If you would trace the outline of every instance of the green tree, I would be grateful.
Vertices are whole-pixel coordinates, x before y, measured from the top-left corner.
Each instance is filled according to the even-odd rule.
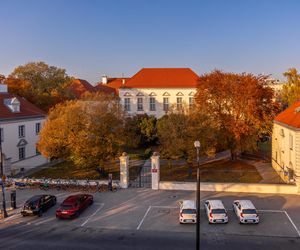
[[[154,116],[150,116],[144,115],[145,116],[141,116],[140,122],[139,124],[142,137],[141,140],[142,140],[142,144],[146,144],[149,143],[149,144],[153,144],[156,142],[157,138],[157,120]]]
[[[20,95],[24,97],[42,109],[47,111],[48,109],[52,107],[56,104],[67,99],[70,99],[74,97],[70,88],[70,86],[72,83],[71,79],[66,73],[65,69],[58,68],[54,66],[50,66],[43,62],[32,62],[15,68],[14,70],[7,79],[7,84],[10,92]]]
[[[87,94],[81,99],[68,101],[57,105],[50,110],[48,118],[40,134],[40,139],[38,143],[38,149],[45,157],[60,158],[73,162],[78,166],[88,168],[102,166],[104,162],[114,159],[120,154],[125,143],[124,138],[124,115],[123,110],[120,106],[119,99],[109,95],[99,94]]]
[[[194,141],[198,140],[202,143],[201,150],[202,154],[209,155],[215,152],[216,146],[215,131],[213,126],[213,122],[208,115],[200,112],[189,112],[188,114],[181,112],[171,112],[158,120],[157,127],[157,131],[160,148],[162,155],[168,159],[184,159],[189,162],[192,162],[195,158],[195,154]]]
[[[286,83],[283,87],[282,94],[282,98],[285,105],[286,106],[288,106],[294,103],[295,101],[300,100],[300,75],[297,70],[296,68],[291,68],[286,72],[282,74],[287,78],[287,82]]]

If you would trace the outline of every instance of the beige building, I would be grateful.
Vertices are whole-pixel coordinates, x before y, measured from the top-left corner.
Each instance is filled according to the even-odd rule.
[[[300,187],[300,101],[298,101],[277,116],[275,117],[273,130],[272,143],[272,165],[275,170],[279,173],[282,179],[289,183],[296,183]]]
[[[185,107],[183,106],[190,107],[194,104],[194,96],[196,92],[199,76],[190,69],[188,68],[143,68],[133,76],[130,78],[111,78],[103,77],[102,82],[95,87],[102,91],[110,92],[119,96],[121,104],[129,115],[144,114],[152,115],[159,118],[166,114],[171,107],[173,106],[178,109]]]

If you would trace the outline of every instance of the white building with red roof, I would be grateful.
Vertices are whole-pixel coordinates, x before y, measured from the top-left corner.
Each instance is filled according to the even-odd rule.
[[[105,91],[119,95],[122,104],[129,115],[144,114],[152,115],[159,118],[166,114],[173,105],[176,109],[180,109],[185,106],[192,106],[194,102],[194,96],[196,92],[199,76],[189,68],[143,68],[132,77],[130,78],[103,78],[101,83],[96,86],[99,90]]]
[[[47,163],[48,159],[42,156],[38,151],[36,147],[36,144],[39,138],[39,133],[46,118],[46,113],[29,102],[24,98],[8,93],[6,85],[0,83],[0,137],[4,162],[4,174],[8,175],[12,172],[17,172],[22,171]]]
[[[272,165],[286,182],[296,182],[300,190],[300,101],[297,101],[292,105],[281,113],[275,117],[273,129],[272,144]]]

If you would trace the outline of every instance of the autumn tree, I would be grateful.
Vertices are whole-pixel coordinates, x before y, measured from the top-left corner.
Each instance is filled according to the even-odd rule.
[[[300,100],[300,75],[297,70],[296,68],[291,68],[286,72],[282,74],[287,78],[287,82],[286,83],[283,87],[282,94],[282,98],[285,105],[286,106],[288,106],[294,103],[295,101]]]
[[[157,127],[157,133],[161,152],[164,157],[168,159],[184,159],[189,162],[192,162],[195,157],[194,141],[198,140],[202,143],[201,150],[202,154],[209,155],[215,152],[216,141],[214,135],[214,129],[212,125],[212,121],[208,115],[203,113],[196,112],[192,112],[187,113],[183,112],[178,112],[174,111],[169,113],[158,120]]]
[[[14,70],[9,76],[6,80],[6,83],[10,92],[24,97],[28,100],[33,103],[37,106],[46,111],[52,107],[56,104],[60,102],[74,97],[70,88],[71,83],[72,85],[72,80],[66,73],[65,69],[58,68],[54,66],[50,66],[43,62],[32,62],[15,68]]]
[[[57,105],[50,110],[48,118],[40,134],[40,139],[38,143],[38,149],[45,157],[60,158],[74,162],[76,166],[87,167],[96,167],[101,165],[105,162],[116,158],[120,153],[124,145],[124,115],[123,110],[120,106],[118,98],[103,94],[98,93],[96,94],[87,94],[81,99],[68,101]]]
[[[199,112],[209,114],[213,119],[217,132],[218,141],[222,147],[230,149],[233,157],[234,156],[245,150],[251,150],[256,149],[256,142],[263,134],[271,134],[272,124],[273,119],[278,109],[277,104],[272,100],[273,96],[273,90],[265,85],[266,76],[257,76],[245,73],[240,74],[230,73],[226,73],[216,70],[212,72],[201,76],[198,85],[196,97],[196,104]]]

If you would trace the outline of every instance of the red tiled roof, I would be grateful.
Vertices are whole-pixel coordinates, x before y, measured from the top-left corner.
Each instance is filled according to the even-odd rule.
[[[25,99],[16,95],[7,93],[0,93],[0,120],[3,119],[20,119],[24,118],[35,117],[46,116],[46,113]],[[15,97],[19,100],[20,104],[20,112],[16,113],[13,113],[4,103],[4,99],[9,99],[13,98]]]
[[[189,68],[143,68],[133,76],[130,80],[126,81],[124,85],[121,85],[121,87],[128,88],[193,88],[197,87],[199,76]]]
[[[275,121],[297,128],[300,128],[300,101],[297,101],[285,110],[279,114],[275,117]]]
[[[106,93],[114,94],[118,94],[118,90],[122,85],[123,87],[123,80],[125,80],[125,84],[130,78],[126,78],[122,77],[124,78],[108,78],[107,80],[107,84],[102,84],[104,83],[100,82],[94,87],[99,91],[102,91]]]
[[[94,92],[96,91],[95,87],[91,85],[88,81],[81,79],[74,79],[71,85],[71,89],[76,97],[78,98],[82,97],[80,96],[86,92]]]

